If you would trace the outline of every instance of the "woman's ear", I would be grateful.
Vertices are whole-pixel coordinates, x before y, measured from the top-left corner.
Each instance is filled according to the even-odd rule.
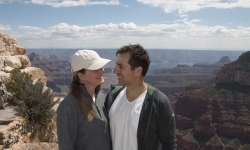
[[[79,72],[78,71],[77,75],[80,80],[84,80],[84,76],[83,73]]]

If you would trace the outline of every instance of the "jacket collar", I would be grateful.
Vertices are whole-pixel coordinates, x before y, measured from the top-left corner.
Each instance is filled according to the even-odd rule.
[[[79,85],[84,94],[87,98],[88,99],[92,100],[91,101],[92,104],[93,100],[89,93],[88,92],[84,84],[82,83]],[[98,85],[95,89],[95,99],[97,99],[98,94],[100,90],[100,85]]]

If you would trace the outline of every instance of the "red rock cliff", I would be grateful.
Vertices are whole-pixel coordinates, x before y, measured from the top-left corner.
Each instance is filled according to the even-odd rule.
[[[185,92],[180,93],[170,97],[174,107],[175,111],[177,127],[177,138],[178,150],[193,150],[197,149],[210,150],[237,150],[250,149],[250,75],[250,51],[241,55],[238,60],[222,66],[217,75],[216,78],[206,83],[195,84],[186,88]]]

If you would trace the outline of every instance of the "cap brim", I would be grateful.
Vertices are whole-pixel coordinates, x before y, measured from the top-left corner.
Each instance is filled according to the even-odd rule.
[[[101,58],[100,59],[96,61],[91,65],[87,68],[85,69],[92,70],[97,70],[101,68],[107,64],[107,63],[111,61],[112,60]]]

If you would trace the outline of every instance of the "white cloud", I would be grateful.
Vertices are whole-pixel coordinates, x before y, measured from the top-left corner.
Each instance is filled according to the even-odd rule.
[[[10,26],[2,25],[0,25],[0,30],[5,31],[11,30]]]
[[[0,3],[9,3],[16,2],[25,3],[29,3],[41,5],[46,5],[54,7],[73,7],[78,6],[95,5],[120,5],[119,0],[98,0],[100,1],[94,0],[24,0],[26,1],[18,0],[0,0]]]
[[[131,7],[128,5],[121,5],[124,7]]]
[[[190,20],[191,23],[200,22],[202,20],[198,19],[193,19],[195,20]]]
[[[16,2],[20,2],[20,0],[0,0],[0,4],[3,3],[9,3]]]
[[[144,4],[149,5],[150,5],[153,7],[159,7],[163,9],[165,13],[170,13],[176,11],[178,11],[179,14],[181,14],[192,11],[197,11],[201,9],[208,8],[212,8],[229,9],[239,7],[246,8],[250,8],[250,0],[190,0],[192,1],[188,0],[138,0],[136,1]]]
[[[43,29],[39,27],[25,26],[19,26],[19,29],[26,30],[41,30]]]
[[[171,48],[202,49],[220,49],[245,50],[250,48],[250,28],[240,26],[234,29],[230,29],[224,26],[203,26],[195,24],[200,20],[189,20],[186,18],[175,23],[163,24],[151,24],[144,26],[139,26],[132,22],[128,23],[122,22],[124,23],[116,24],[112,23],[87,26],[70,25],[66,23],[62,23],[52,26],[48,29],[44,29],[39,27],[25,26],[20,26],[19,28],[22,32],[14,35],[10,35],[17,39],[20,45],[20,46],[28,48],[44,48],[48,47],[69,48],[81,47],[98,48],[116,48],[129,43],[140,43],[146,47],[151,48]]]

